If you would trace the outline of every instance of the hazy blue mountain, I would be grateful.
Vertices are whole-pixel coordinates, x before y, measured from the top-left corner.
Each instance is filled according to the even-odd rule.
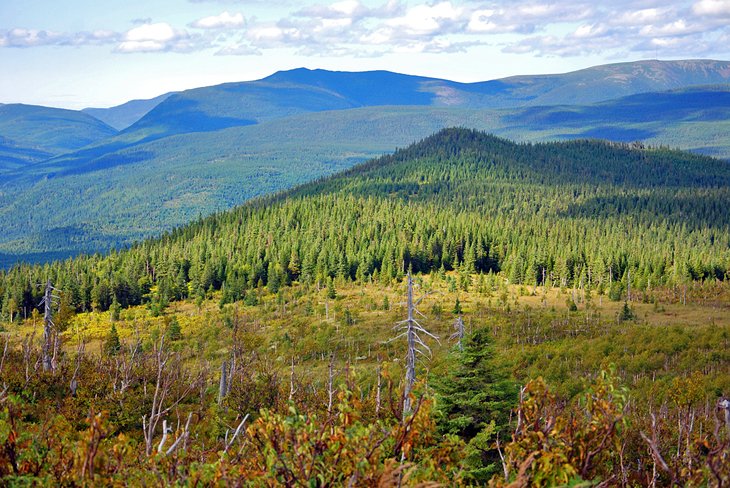
[[[219,131],[223,129],[257,124],[269,120],[305,113],[342,110],[372,106],[416,106],[482,109],[501,107],[517,107],[574,103],[576,99],[588,103],[644,91],[653,86],[663,89],[730,81],[730,63],[710,60],[648,61],[601,66],[565,74],[516,77],[481,83],[466,84],[381,71],[355,73],[300,69],[279,72],[258,81],[225,84],[195,89],[169,95],[139,120],[116,136],[99,141],[74,154],[68,154],[29,169],[34,175],[59,174],[116,167],[152,158],[153,154],[127,151],[128,148],[176,134]],[[642,138],[643,133],[629,131],[622,138],[636,133],[635,139]],[[600,137],[600,132],[581,134],[587,137]],[[108,157],[120,151],[125,151],[125,157]],[[519,126],[510,137],[521,138]],[[522,118],[530,119],[530,113],[526,112]],[[531,124],[530,131],[540,130]],[[551,130],[553,126],[545,126],[542,130]]]
[[[458,126],[476,128],[524,141],[603,137],[619,141],[644,140],[650,144],[689,148],[730,159],[730,85],[633,96],[591,105],[485,110],[444,107],[404,106],[373,107],[300,114],[251,125],[206,132],[180,134],[127,146],[85,159],[94,148],[25,169],[26,176],[0,195],[0,226],[5,230],[0,240],[0,252],[8,255],[25,254],[22,259],[37,259],[45,251],[69,255],[76,251],[95,251],[126,245],[204,215],[245,202],[249,198],[277,191],[347,168],[356,163],[410,144],[445,127]],[[28,208],[49,210],[47,220],[18,218]],[[52,165],[42,178],[31,180],[27,175]],[[59,208],[58,199],[73,203]]]
[[[193,218],[242,203],[251,197],[277,191],[350,167],[356,163],[410,144],[445,127],[459,126],[480,129],[521,141],[602,137],[618,141],[637,141],[683,148],[730,159],[730,84],[719,84],[730,76],[730,63],[715,61],[644,62],[598,67],[562,75],[511,78],[484,83],[466,84],[386,72],[349,73],[302,69],[280,72],[257,82],[233,83],[191,90],[169,96],[129,128],[74,150],[28,166],[16,152],[30,149],[1,130],[0,156],[9,155],[0,165],[0,229],[0,253],[36,260],[46,252],[61,255],[119,247],[184,223]],[[49,209],[47,220],[27,218],[30,210]],[[644,93],[651,83],[671,91]],[[607,101],[603,98],[618,93],[628,96]],[[572,100],[588,100],[582,104],[568,103]],[[545,99],[560,102],[548,106]]]
[[[621,142],[642,141],[649,144],[677,147],[730,160],[730,106],[730,84],[701,86],[655,93],[644,93],[589,105],[571,105],[531,107],[499,111],[501,127],[496,130],[498,134],[524,140],[535,140],[597,138]]]
[[[730,62],[710,60],[691,60],[669,61],[647,60],[643,61],[602,65],[564,74],[529,76],[517,76],[475,85],[502,86],[502,90],[495,93],[492,99],[500,99],[494,103],[507,103],[501,106],[532,105],[587,104],[618,98],[638,93],[664,91],[696,85],[730,84]]]
[[[623,142],[641,140],[651,144],[665,144],[730,159],[730,140],[724,136],[730,124],[730,84],[640,94],[590,105],[541,106],[496,110],[412,105],[408,106],[389,106],[302,113],[295,116],[275,118],[256,124],[245,124],[222,129],[196,132],[172,139],[163,133],[149,134],[140,129],[131,129],[76,152],[63,155],[25,169],[17,174],[35,177],[54,177],[85,173],[162,159],[180,164],[179,154],[187,154],[193,163],[203,160],[212,150],[218,159],[233,160],[240,154],[259,154],[259,149],[267,144],[277,148],[288,148],[293,140],[298,144],[291,151],[300,150],[310,144],[335,148],[356,145],[368,155],[412,142],[441,128],[456,125],[486,130],[518,140],[538,140],[584,138],[602,138]],[[214,136],[203,136],[202,132],[211,132]],[[258,134],[255,138],[247,138],[252,133]]]
[[[643,92],[673,89],[696,85],[730,83],[730,62],[706,60],[684,61],[645,61],[601,66],[559,75],[520,76],[485,82],[467,84],[444,80],[399,74],[385,71],[351,72],[299,69],[280,72],[258,81],[225,84],[185,91],[171,96],[158,105],[127,130],[154,137],[176,133],[209,131],[236,126],[248,125],[299,113],[350,109],[371,106],[403,105],[442,106],[479,109],[562,104],[588,104]]]
[[[126,132],[140,132],[152,137],[162,134],[211,131],[237,126],[251,125],[265,121],[302,113],[349,109],[367,106],[394,105],[431,105],[432,94],[419,91],[421,83],[429,79],[381,71],[358,73],[334,72],[319,70],[296,69],[291,71],[280,72],[258,81],[226,84],[190,90],[171,96],[130,127]]]
[[[17,171],[21,170],[34,162],[46,160],[53,155],[48,152],[36,149],[20,146],[12,140],[6,137],[0,136],[0,174],[11,171]]]
[[[10,141],[17,146],[44,152],[54,155],[72,151],[117,134],[115,129],[89,115],[79,111],[20,104],[0,105],[0,136]]]
[[[142,99],[132,100],[117,106],[106,108],[85,108],[82,111],[100,120],[110,126],[118,130],[122,130],[128,127],[140,119],[156,106],[175,92],[171,92],[149,99]]]

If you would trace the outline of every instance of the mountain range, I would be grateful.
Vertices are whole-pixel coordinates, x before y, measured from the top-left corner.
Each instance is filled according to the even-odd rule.
[[[522,141],[542,141],[550,139],[602,138],[623,142],[634,141],[678,147],[730,159],[730,62],[692,60],[665,62],[653,61],[607,65],[560,75],[522,76],[469,84],[381,71],[353,73],[300,69],[280,72],[258,81],[233,83],[166,94],[151,100],[138,100],[107,109],[86,109],[82,112],[13,104],[0,106],[0,227],[0,262],[41,259],[124,246],[214,211],[240,204],[248,199],[331,174],[424,137],[444,127],[459,126],[481,129]]]

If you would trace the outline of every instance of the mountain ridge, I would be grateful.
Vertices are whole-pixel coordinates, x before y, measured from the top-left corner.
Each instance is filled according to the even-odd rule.
[[[39,151],[53,155],[57,155],[78,149],[90,144],[115,135],[117,131],[108,125],[89,115],[78,111],[23,104],[2,104],[0,108],[0,135],[20,148]]]
[[[304,112],[354,108],[364,106],[389,105],[428,105],[491,109],[528,105],[585,104],[603,101],[642,92],[666,90],[691,85],[730,83],[730,62],[712,60],[657,61],[648,60],[591,67],[567,73],[538,75],[521,75],[481,82],[464,83],[443,79],[378,70],[356,72],[301,68],[279,71],[259,80],[227,83],[183,91],[167,98],[130,126],[129,130],[157,130],[167,134],[201,130],[201,124],[178,123],[175,127],[166,126],[165,121],[175,118],[184,120],[202,116],[210,119],[213,129],[234,126],[239,120],[241,125]],[[373,86],[380,86],[383,90],[372,90]],[[364,84],[367,89],[358,91]]]
[[[80,110],[94,117],[120,131],[125,129],[145,115],[157,105],[176,92],[169,92],[149,99],[136,99],[128,101],[119,105],[106,108],[96,108],[90,107]]]
[[[444,127],[463,126],[485,130],[520,141],[543,141],[548,139],[605,138],[621,142],[644,140],[649,144],[679,147],[730,159],[728,84],[713,83],[730,73],[730,62],[701,60],[689,62],[620,63],[602,71],[597,67],[563,75],[585,84],[584,91],[600,93],[595,86],[603,77],[636,70],[643,79],[666,79],[668,83],[712,81],[711,87],[675,87],[673,92],[653,92],[584,105],[540,105],[535,93],[546,90],[544,97],[565,96],[565,90],[554,91],[555,77],[536,88],[519,79],[511,84],[498,80],[469,84],[381,71],[359,73],[301,69],[281,71],[254,82],[228,83],[170,95],[132,126],[71,152],[52,154],[28,152],[8,136],[0,146],[0,158],[6,157],[0,187],[0,225],[5,230],[0,242],[0,253],[38,256],[41,252],[99,251],[124,245],[181,224],[193,217],[236,205],[265,191],[276,191],[341,170],[415,141]],[[19,220],[23,208],[51,208],[58,197],[69,203],[43,222]],[[521,107],[503,108],[493,101],[506,93],[507,100],[521,100]],[[414,105],[367,105],[400,101]],[[371,91],[367,79],[381,79]],[[643,86],[629,83],[627,91]]]

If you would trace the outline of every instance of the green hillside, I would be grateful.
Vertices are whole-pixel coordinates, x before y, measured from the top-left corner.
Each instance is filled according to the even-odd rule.
[[[444,127],[470,127],[520,141],[538,141],[595,138],[681,148],[726,159],[730,158],[730,144],[726,135],[730,127],[730,85],[711,85],[640,94],[587,105],[534,105],[542,102],[575,99],[595,100],[599,93],[634,93],[652,86],[671,87],[694,83],[723,81],[725,62],[701,61],[643,62],[604,66],[567,74],[467,84],[382,72],[351,73],[301,69],[277,73],[263,80],[196,89],[169,96],[134,125],[121,132],[97,139],[75,151],[27,146],[40,137],[47,145],[67,134],[61,130],[46,138],[49,119],[31,125],[24,144],[0,131],[0,171],[4,172],[0,185],[0,253],[3,263],[99,251],[122,247],[180,225],[196,217],[240,204],[249,199],[321,177],[418,140]],[[119,113],[128,115],[138,108],[135,104],[113,108]],[[25,217],[30,207],[44,213],[43,219]],[[87,118],[85,114],[59,110],[60,115]],[[507,104],[513,108],[483,109]],[[77,139],[74,144],[85,144],[91,139]],[[555,94],[566,89],[563,99]]]
[[[7,172],[13,172],[25,168],[30,164],[36,161],[42,161],[51,157],[51,153],[36,149],[20,146],[10,139],[0,136],[0,174]]]
[[[730,90],[726,86],[639,95],[595,105],[544,107],[491,111],[454,108],[406,107],[376,107],[303,114],[247,126],[208,132],[179,135],[131,145],[122,142],[124,135],[116,137],[118,141],[24,168],[13,180],[11,172],[5,176],[11,184],[0,197],[0,223],[6,231],[0,241],[0,253],[7,254],[6,263],[19,259],[38,259],[33,253],[51,252],[69,256],[80,251],[92,252],[127,245],[206,214],[240,204],[246,199],[277,191],[350,167],[356,163],[406,145],[444,127],[457,126],[477,128],[522,141],[541,141],[577,138],[603,138],[624,142],[643,141],[647,144],[686,148],[718,157],[730,158],[730,148],[726,135],[730,118]],[[29,207],[50,210],[44,220],[17,218]],[[57,198],[75,203],[58,208]],[[122,148],[110,150],[115,143]]]
[[[338,176],[304,186],[277,197],[268,197],[175,230],[162,238],[105,258],[84,258],[43,268],[59,282],[70,279],[69,270],[75,269],[74,287],[80,286],[79,272],[94,274],[82,280],[89,289],[80,291],[74,306],[81,310],[90,307],[91,296],[108,307],[117,288],[124,296],[115,297],[121,303],[138,304],[155,284],[161,301],[224,287],[234,298],[261,280],[321,279],[324,275],[363,279],[374,274],[396,277],[406,266],[424,272],[441,268],[501,272],[513,283],[542,283],[543,275],[567,286],[590,280],[602,286],[626,280],[629,269],[636,286],[680,283],[689,279],[725,279],[730,265],[730,218],[725,210],[730,199],[730,166],[724,161],[663,149],[632,149],[627,146],[588,141],[539,144],[517,144],[467,129],[449,129],[391,156],[382,157]],[[7,280],[28,287],[28,280],[15,281],[15,276],[41,272],[22,268],[9,272]],[[17,299],[31,302],[37,298],[16,289]],[[91,270],[107,269],[100,275]]]
[[[0,105],[0,136],[9,139],[19,146],[54,155],[72,151],[87,145],[115,135],[116,130],[100,121],[84,113],[77,111],[19,104]]]
[[[641,93],[670,90],[695,85],[727,84],[730,80],[729,62],[725,61],[703,60],[685,60],[673,61],[645,60],[636,62],[618,63],[598,66],[564,74],[537,76],[518,76],[498,80],[508,85],[516,96],[521,98],[524,105],[590,104]]]
[[[730,160],[730,149],[724,136],[730,126],[730,84],[711,86],[701,86],[663,92],[644,93],[591,105],[553,106],[532,107],[502,112],[499,134],[520,139],[540,137],[556,139],[597,138],[621,142],[641,141],[648,144],[676,147]]]
[[[0,271],[0,332],[4,337],[0,423],[6,448],[0,451],[0,475],[13,484],[197,484],[205,485],[417,486],[434,481],[446,486],[612,485],[619,465],[627,485],[702,486],[730,479],[727,462],[730,444],[716,415],[719,397],[730,391],[728,298],[730,294],[730,168],[726,162],[685,152],[587,140],[522,145],[469,129],[447,129],[406,148],[327,178],[202,219],[125,251]],[[411,315],[431,333],[421,332],[423,356],[412,366],[416,381],[409,389],[407,339],[393,329]],[[46,279],[56,288],[55,328],[43,343],[38,305]],[[417,312],[407,309],[407,290],[415,288]],[[667,469],[647,470],[662,455]]]
[[[134,100],[129,101],[117,106],[106,108],[86,108],[81,111],[94,117],[117,130],[123,130],[135,123],[160,103],[173,94],[175,92],[170,92],[150,99]]]

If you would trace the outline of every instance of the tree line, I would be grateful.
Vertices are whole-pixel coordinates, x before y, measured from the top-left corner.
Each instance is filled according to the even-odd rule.
[[[329,178],[207,217],[125,250],[38,265],[19,265],[0,273],[0,312],[5,320],[29,315],[41,300],[41,285],[49,278],[62,293],[62,306],[70,312],[149,303],[162,308],[170,300],[205,296],[222,289],[225,302],[244,298],[249,290],[265,286],[274,291],[294,281],[324,285],[331,279],[356,281],[401,279],[408,268],[416,272],[456,270],[464,274],[500,273],[512,283],[588,288],[603,293],[610,291],[643,290],[658,286],[681,286],[695,280],[726,280],[730,269],[730,217],[725,210],[730,202],[730,169],[719,160],[661,148],[638,149],[625,145],[592,141],[540,144],[517,144],[472,130],[448,129],[410,147]]]

